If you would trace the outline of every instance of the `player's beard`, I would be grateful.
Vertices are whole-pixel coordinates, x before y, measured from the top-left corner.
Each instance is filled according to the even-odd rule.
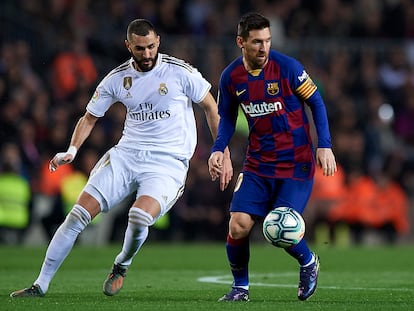
[[[145,72],[152,70],[156,63],[158,56],[158,52],[154,58],[144,58],[140,60],[136,58],[132,52],[130,52],[131,55],[135,63],[137,68],[139,68],[140,71]],[[151,62],[148,64],[145,63],[149,61]]]
[[[258,58],[253,60],[251,66],[252,64],[253,69],[262,69],[266,64],[268,60],[268,56],[265,54],[263,55],[258,55],[262,57],[264,56],[265,57],[264,60]]]
[[[268,61],[268,55],[264,54],[255,55],[255,56],[245,54],[247,55],[243,55],[246,62],[248,66],[248,70],[254,70],[263,69],[267,63]],[[261,56],[263,58],[258,58]],[[264,55],[264,59],[263,57]]]

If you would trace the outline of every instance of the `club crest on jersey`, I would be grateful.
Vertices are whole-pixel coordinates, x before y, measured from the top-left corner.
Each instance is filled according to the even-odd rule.
[[[132,86],[132,77],[124,77],[123,82],[123,87],[127,90],[129,90]]]
[[[279,94],[279,87],[278,82],[273,82],[271,83],[267,83],[267,93],[272,96],[277,94],[278,92]]]
[[[92,98],[94,101],[98,99],[99,97],[99,92],[97,88],[94,93]]]
[[[161,83],[159,87],[158,91],[160,95],[164,96],[168,93],[168,89],[165,83]]]

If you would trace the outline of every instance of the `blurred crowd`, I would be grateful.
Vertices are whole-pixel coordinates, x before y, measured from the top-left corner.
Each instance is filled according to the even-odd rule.
[[[0,228],[0,243],[23,243],[29,239],[34,225],[40,228],[47,241],[72,205],[97,159],[120,138],[125,112],[121,104],[115,104],[100,121],[72,164],[61,168],[52,175],[47,171],[48,162],[55,153],[66,150],[75,122],[82,114],[97,84],[109,71],[129,57],[124,45],[126,27],[131,20],[139,17],[151,20],[161,34],[161,51],[184,59],[198,68],[211,83],[214,96],[221,71],[239,52],[235,45],[235,33],[237,22],[242,14],[252,10],[263,13],[272,21],[272,47],[299,59],[318,86],[325,100],[329,116],[334,149],[340,168],[335,178],[331,181],[317,174],[314,194],[305,215],[310,239],[335,242],[345,224],[352,243],[363,243],[366,231],[378,231],[386,243],[413,239],[412,229],[414,193],[414,3],[410,0],[245,0],[101,0],[3,0],[0,4]],[[196,109],[199,131],[199,143],[191,165],[186,191],[169,216],[156,224],[153,236],[158,239],[193,240],[224,240],[231,190],[220,192],[218,184],[210,181],[206,164],[212,141],[200,111]],[[109,218],[96,220],[97,234],[103,242],[122,240],[127,202]],[[246,140],[245,126],[241,121],[231,146],[236,177],[241,167]]]

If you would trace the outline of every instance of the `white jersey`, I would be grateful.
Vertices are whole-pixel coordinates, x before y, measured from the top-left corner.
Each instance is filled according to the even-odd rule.
[[[147,72],[139,72],[133,66],[133,58],[113,70],[101,81],[86,108],[88,112],[97,117],[102,117],[114,102],[121,102],[127,109],[125,122],[122,137],[116,146],[137,150],[148,150],[168,153],[178,158],[190,159],[194,152],[197,141],[196,126],[192,103],[198,103],[204,99],[211,87],[210,83],[204,79],[198,70],[181,60],[159,52],[156,64],[152,70]]]

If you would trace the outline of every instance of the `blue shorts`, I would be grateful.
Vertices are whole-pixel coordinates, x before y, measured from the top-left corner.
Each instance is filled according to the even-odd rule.
[[[230,212],[242,212],[261,217],[265,217],[271,210],[277,207],[290,207],[302,214],[308,202],[313,186],[313,179],[304,181],[289,179],[278,179],[261,177],[249,172],[244,172],[239,175],[234,191],[233,198],[230,207]]]

